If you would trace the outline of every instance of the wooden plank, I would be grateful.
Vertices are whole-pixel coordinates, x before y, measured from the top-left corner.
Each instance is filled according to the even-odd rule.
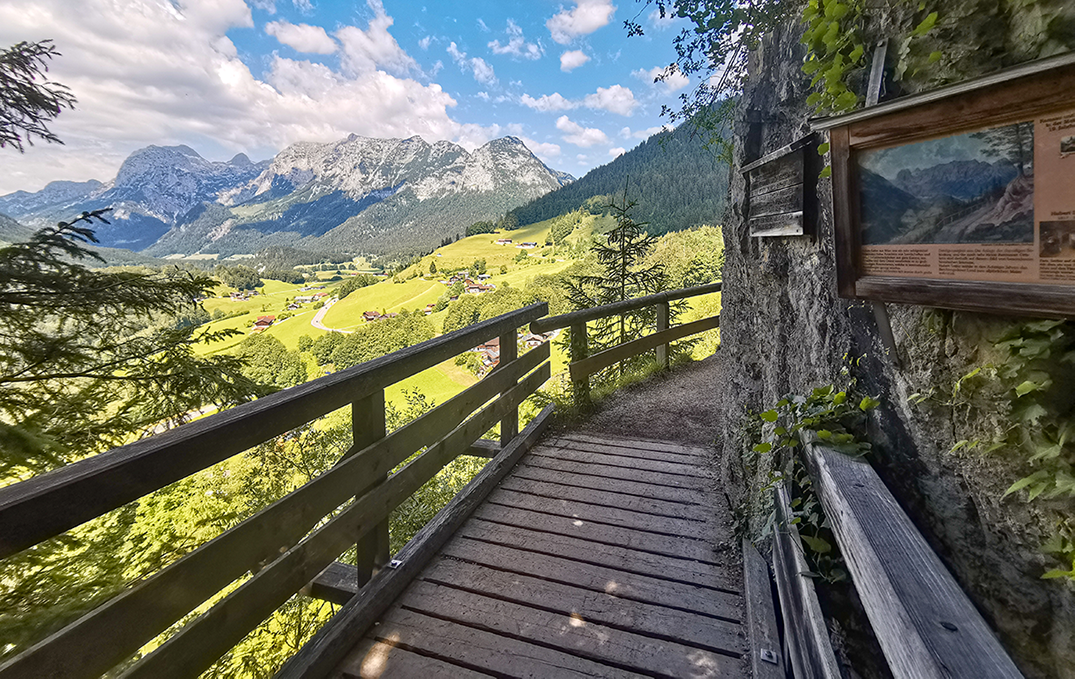
[[[186,625],[153,652],[143,657],[122,676],[127,677],[185,677],[199,674],[334,560],[348,545],[348,538],[356,528],[361,533],[384,519],[399,503],[418,489],[449,462],[548,379],[550,370],[547,361],[516,386],[410,462],[384,483],[343,509],[327,523],[275,561],[254,575],[205,613]]]
[[[761,216],[752,216],[748,219],[749,229],[749,235],[753,237],[796,236],[805,234],[804,213],[801,209],[784,213]]]
[[[738,623],[742,620],[741,600],[738,594],[721,591],[710,587],[702,590],[700,584],[671,578],[688,572],[689,564],[683,567],[671,563],[662,572],[659,559],[645,557],[642,553],[619,549],[620,559],[610,558],[615,552],[608,549],[595,549],[588,559],[570,539],[545,540],[543,536],[519,530],[504,531],[503,527],[472,520],[462,528],[459,537],[444,547],[443,555],[497,570],[544,579],[566,585],[628,599]],[[694,580],[707,579],[711,585],[720,584],[718,568],[694,566]]]
[[[540,445],[531,450],[530,459],[541,457],[605,467],[615,467],[625,469],[633,469],[666,475],[682,477],[698,484],[707,484],[709,479],[704,469],[699,466],[673,462],[668,462],[651,458],[652,453],[644,453],[636,455],[620,455],[613,448],[604,446],[590,446],[576,444],[569,447],[556,447],[548,445]]]
[[[831,172],[831,187],[833,204],[834,236],[837,292],[842,298],[857,298],[859,235],[855,225],[858,220],[858,193],[855,175],[852,171],[848,133],[846,128],[832,129],[829,135]]]
[[[302,594],[343,606],[358,590],[357,579],[357,568],[353,565],[337,562],[333,562],[305,587],[301,590]]]
[[[796,140],[791,143],[741,167],[740,172],[744,174],[750,173],[780,158],[788,155],[801,148],[810,141],[812,135],[807,135]]]
[[[562,651],[530,643],[507,636],[397,608],[386,615],[373,634],[375,639],[445,660],[479,668],[498,677],[526,677],[530,678],[553,677],[569,679],[592,679],[599,677],[641,679],[642,675],[588,660]]]
[[[517,328],[513,328],[501,334],[499,338],[500,353],[499,358],[500,363],[508,364],[518,358],[518,339]],[[503,447],[518,434],[519,420],[518,408],[506,416],[501,422],[500,442]]]
[[[572,380],[580,380],[618,362],[672,341],[694,334],[719,327],[719,315],[687,323],[624,343],[597,353],[585,359],[571,363],[569,367]]]
[[[526,460],[527,465],[559,471],[598,476],[613,479],[620,479],[670,487],[671,488],[696,490],[707,493],[713,487],[709,480],[702,477],[679,475],[639,468],[632,469],[621,465],[603,464],[597,461],[573,460],[555,455],[539,455],[531,454]]]
[[[746,626],[750,639],[749,655],[753,679],[785,679],[786,672],[779,630],[777,623],[769,571],[765,562],[752,543],[744,537],[742,541],[742,550],[744,562],[744,598],[746,606]]]
[[[712,451],[703,447],[686,444],[651,440],[635,437],[628,439],[605,433],[568,432],[552,440],[595,443],[638,450],[662,452],[698,458],[709,459],[712,455]]]
[[[585,502],[647,514],[659,517],[671,517],[700,523],[704,523],[712,518],[714,512],[704,507],[667,502],[651,498],[646,498],[573,486],[566,486],[553,482],[524,479],[514,475],[502,481],[503,488],[549,498]]]
[[[660,535],[578,519],[563,517],[512,507],[486,504],[475,511],[474,516],[483,520],[506,526],[527,529],[543,533],[553,533],[594,543],[621,547],[650,553],[670,559],[691,560],[718,566],[724,562],[720,554],[716,554],[708,542],[675,536]]]
[[[804,150],[801,148],[755,169],[749,173],[751,204],[751,210],[753,213],[753,198],[762,194],[798,185],[804,184]]]
[[[805,679],[841,679],[841,673],[831,646],[827,628],[817,597],[813,580],[809,573],[797,527],[790,522],[791,514],[789,495],[781,483],[774,488],[774,499],[777,514],[774,541],[774,565],[789,659],[795,677]]]
[[[247,571],[259,569],[261,562],[279,557],[330,512],[351,498],[362,480],[381,477],[432,439],[449,433],[473,410],[548,357],[548,347],[530,352],[518,360],[369,447],[347,456],[335,467],[167,567],[147,578],[1,666],[0,673],[11,672],[15,676],[98,676],[131,655],[151,639]]]
[[[585,621],[617,629],[631,631],[656,639],[668,640],[706,650],[735,655],[744,655],[747,645],[741,625],[654,605],[620,598],[604,592],[596,592],[515,573],[510,573],[454,559],[441,558],[430,566],[421,576],[422,580],[480,595],[506,600],[545,611],[569,616],[575,614]]]
[[[499,442],[487,439],[479,439],[473,443],[467,451],[463,454],[468,456],[488,458],[493,458],[500,452],[501,446]]]
[[[551,437],[542,442],[541,448],[589,452],[637,460],[651,460],[678,466],[686,470],[698,471],[704,469],[707,464],[706,456],[699,454],[690,454],[676,453],[660,450],[645,450],[635,447],[623,445],[614,440],[603,439],[599,436],[586,437],[589,439],[584,441],[578,433],[567,436]],[[645,445],[637,443],[635,445]]]
[[[891,113],[921,106],[928,103],[943,102],[947,99],[968,93],[1003,86],[1010,82],[1038,74],[1047,79],[1056,75],[1049,73],[1054,70],[1067,71],[1069,66],[1075,66],[1075,53],[1068,52],[1052,57],[1028,62],[974,79],[967,80],[918,94],[902,97],[871,108],[843,115],[818,119],[810,122],[814,130],[826,130],[859,122],[886,116]]]
[[[341,669],[340,675],[345,679],[410,679],[414,677],[425,679],[469,679],[492,678],[493,675],[483,673],[455,664],[417,654],[387,643],[367,639],[360,642]]]
[[[56,535],[350,403],[361,396],[409,377],[501,334],[505,328],[517,327],[547,314],[548,304],[541,302],[398,351],[388,355],[282,391],[12,485],[0,489],[0,558],[6,557]]]
[[[721,282],[715,282],[699,286],[663,292],[605,305],[540,319],[530,322],[531,333],[543,333],[551,330],[568,327],[577,323],[582,323],[663,302],[672,301],[721,291]]]
[[[515,491],[502,486],[492,493],[487,500],[487,504],[494,504],[547,513],[569,518],[599,522],[611,525],[663,535],[678,536],[709,540],[726,539],[731,535],[724,535],[717,524],[650,515],[621,508],[564,499],[554,499]]]
[[[771,215],[780,215],[792,212],[802,212],[804,203],[803,198],[803,184],[797,184],[788,187],[764,193],[751,195],[750,214],[751,218],[761,217]]]
[[[681,644],[669,639],[657,639],[590,621],[581,610],[567,613],[551,612],[505,600],[488,597],[429,582],[420,581],[413,584],[401,597],[400,604],[404,609],[460,623],[470,628],[509,634],[514,638],[548,647],[558,648],[572,655],[632,672],[647,674],[659,673],[663,676],[722,677],[743,675],[747,665],[741,658]]]
[[[970,600],[866,461],[841,454],[821,446],[808,444],[805,457],[816,488],[837,539],[862,603],[894,677],[939,677],[962,678],[1022,676]]]
[[[382,388],[352,403],[352,430],[353,444],[350,450],[345,453],[343,459],[366,448],[384,438],[386,434],[385,409],[385,394]],[[364,535],[359,535],[356,542],[356,583],[359,588],[370,580],[375,572],[388,563],[390,547],[388,519],[386,519]],[[356,500],[385,480],[388,476],[387,470],[383,477],[370,482],[370,478],[363,479],[358,485],[355,495]]]
[[[714,508],[713,499],[706,494],[698,491],[683,489],[677,489],[632,481],[558,471],[532,465],[525,461],[515,469],[515,475],[519,478],[574,486],[584,488],[618,493],[673,503],[709,508]]]
[[[399,566],[381,572],[282,667],[277,675],[278,679],[310,678],[327,676],[421,570],[511,469],[517,461],[541,436],[552,417],[553,409],[551,405],[545,408],[521,433],[492,460],[424,527],[395,555]]]
[[[1051,318],[1075,318],[1075,298],[1072,285],[1048,285],[1036,284],[962,281],[942,279],[919,279],[873,276],[863,276],[855,282],[855,294],[858,298],[905,304],[917,304],[941,308]]]
[[[656,304],[656,324],[655,329],[658,333],[669,328],[670,314],[670,305],[667,301]],[[656,349],[656,356],[658,364],[661,369],[668,369],[668,364],[669,344],[661,344]]]
[[[575,361],[582,360],[589,356],[588,333],[585,320],[571,325],[569,329],[569,358]],[[588,377],[582,376],[572,380],[572,393],[575,410],[583,413],[590,405],[590,387]]]

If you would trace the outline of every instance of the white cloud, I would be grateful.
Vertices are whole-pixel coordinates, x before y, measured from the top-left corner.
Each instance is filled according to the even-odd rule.
[[[609,0],[575,0],[575,7],[569,10],[565,9],[552,17],[545,23],[550,32],[553,40],[560,44],[567,44],[579,36],[592,33],[609,23],[616,8]]]
[[[419,134],[428,141],[453,140],[468,146],[496,137],[500,127],[460,124],[448,115],[457,102],[438,85],[391,74],[387,66],[403,67],[411,60],[385,32],[392,19],[376,12],[357,49],[354,41],[341,69],[298,58],[271,57],[265,76],[255,76],[239,57],[234,44],[225,35],[230,29],[254,27],[250,7],[240,0],[187,0],[180,6],[136,0],[84,0],[76,14],[67,0],[35,0],[33,13],[13,3],[0,3],[0,44],[53,37],[63,54],[51,63],[49,77],[68,86],[78,98],[78,108],[64,111],[50,127],[66,144],[37,144],[20,155],[4,149],[0,194],[19,189],[36,190],[52,179],[110,179],[130,152],[147,145],[188,144],[207,157],[221,160],[242,151],[256,160],[266,158],[295,141],[329,142],[353,133],[369,137],[404,138]],[[110,36],[105,45],[84,38],[89,34]]]
[[[586,128],[572,121],[565,114],[556,121],[556,128],[565,133],[563,137],[564,141],[582,147],[590,147],[599,144],[605,144],[609,142],[607,135],[599,129],[593,128]]]
[[[433,35],[428,35],[419,40],[418,45],[422,50],[428,50],[430,45],[433,40]]]
[[[588,161],[588,157],[584,154],[581,154],[581,153],[576,156],[576,160],[581,163],[584,163]]]
[[[550,95],[545,95],[535,98],[528,94],[522,94],[518,101],[523,105],[542,112],[561,111],[585,107],[594,110],[603,110],[629,117],[638,104],[629,88],[618,85],[614,85],[608,88],[598,88],[595,93],[587,95],[582,100],[573,100],[565,98],[557,92]]]
[[[460,50],[454,41],[448,45],[447,51],[453,60],[464,72],[469,70],[472,74],[476,81],[488,85],[496,84],[497,80],[492,66],[479,57],[468,58],[466,53]]]
[[[522,30],[512,19],[508,19],[506,32],[509,37],[507,43],[502,45],[499,40],[493,40],[486,45],[496,54],[501,55],[506,54],[531,60],[538,60],[544,53],[540,45],[526,42]]]
[[[275,14],[276,10],[275,4],[275,0],[251,0],[250,4],[255,8],[265,11],[270,14]]]
[[[304,14],[309,14],[313,12],[314,8],[311,0],[293,0],[293,4],[298,10]]]
[[[670,70],[660,67],[655,67],[651,69],[639,69],[632,72],[632,75],[641,80],[655,86],[659,87],[667,93],[673,93],[688,86],[690,82],[688,77],[684,75],[677,69]],[[658,80],[662,75],[664,76],[662,80]]]
[[[572,50],[563,52],[560,58],[561,70],[565,72],[569,72],[583,65],[590,60],[590,57],[581,50]]]
[[[543,95],[536,99],[527,94],[523,94],[520,98],[520,103],[533,109],[543,112],[570,110],[578,107],[579,103],[567,99],[558,93],[550,95]]]
[[[477,18],[477,24],[483,32],[490,32],[490,30],[482,18]]]
[[[416,62],[402,49],[388,30],[395,20],[386,14],[381,0],[367,0],[367,4],[374,12],[374,18],[370,20],[366,30],[362,30],[355,26],[344,26],[336,31],[335,36],[341,43],[343,55],[342,62],[345,68],[353,74],[365,73],[380,67],[393,74],[404,75],[417,66]]]
[[[547,163],[549,158],[558,158],[561,154],[561,147],[557,144],[553,143],[539,142],[518,134],[516,134],[524,143],[530,151]]]
[[[336,44],[327,34],[323,27],[304,24],[292,24],[286,21],[277,21],[266,24],[264,33],[274,36],[281,43],[303,53],[330,54],[336,51]]]
[[[484,101],[488,101],[490,100],[490,96],[487,92],[483,91],[479,91],[475,96],[480,99]]]
[[[618,84],[607,88],[598,88],[595,93],[586,96],[583,101],[585,106],[592,109],[599,109],[625,116],[630,116],[638,104],[631,90]]]
[[[617,147],[609,150],[609,157],[615,158],[625,153],[625,149],[621,147]]]

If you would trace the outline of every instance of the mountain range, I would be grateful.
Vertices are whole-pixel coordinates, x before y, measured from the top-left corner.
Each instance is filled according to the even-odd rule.
[[[124,248],[155,256],[178,254],[246,254],[271,245],[299,246],[311,250],[378,254],[427,250],[475,221],[495,219],[510,209],[573,181],[570,175],[548,168],[515,136],[493,140],[472,152],[450,142],[427,143],[418,136],[407,139],[375,139],[353,136],[328,144],[302,142],[291,145],[270,160],[254,163],[241,153],[227,162],[208,161],[188,146],[150,146],[131,153],[110,182],[52,182],[39,192],[18,191],[0,197],[0,212],[36,229],[88,210],[112,206],[111,225],[96,230],[102,246]]]

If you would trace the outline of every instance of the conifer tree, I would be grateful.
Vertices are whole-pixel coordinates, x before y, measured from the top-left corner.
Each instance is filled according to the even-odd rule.
[[[609,232],[604,240],[598,239],[593,248],[601,272],[593,275],[578,275],[566,280],[565,285],[569,301],[577,309],[592,308],[658,292],[665,286],[664,264],[655,263],[646,267],[643,262],[658,239],[645,231],[646,222],[635,222],[630,215],[638,202],[628,196],[629,181],[618,204],[614,200],[607,206],[616,221],[616,227]],[[624,343],[640,336],[644,330],[653,326],[656,319],[656,311],[652,306],[592,321],[587,344],[594,351]]]

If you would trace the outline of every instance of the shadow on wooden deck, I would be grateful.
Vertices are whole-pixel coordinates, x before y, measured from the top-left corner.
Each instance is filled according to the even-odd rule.
[[[332,674],[337,677],[745,677],[752,676],[740,554],[708,475],[708,449],[680,444],[569,432],[541,442],[528,452],[363,637]]]

